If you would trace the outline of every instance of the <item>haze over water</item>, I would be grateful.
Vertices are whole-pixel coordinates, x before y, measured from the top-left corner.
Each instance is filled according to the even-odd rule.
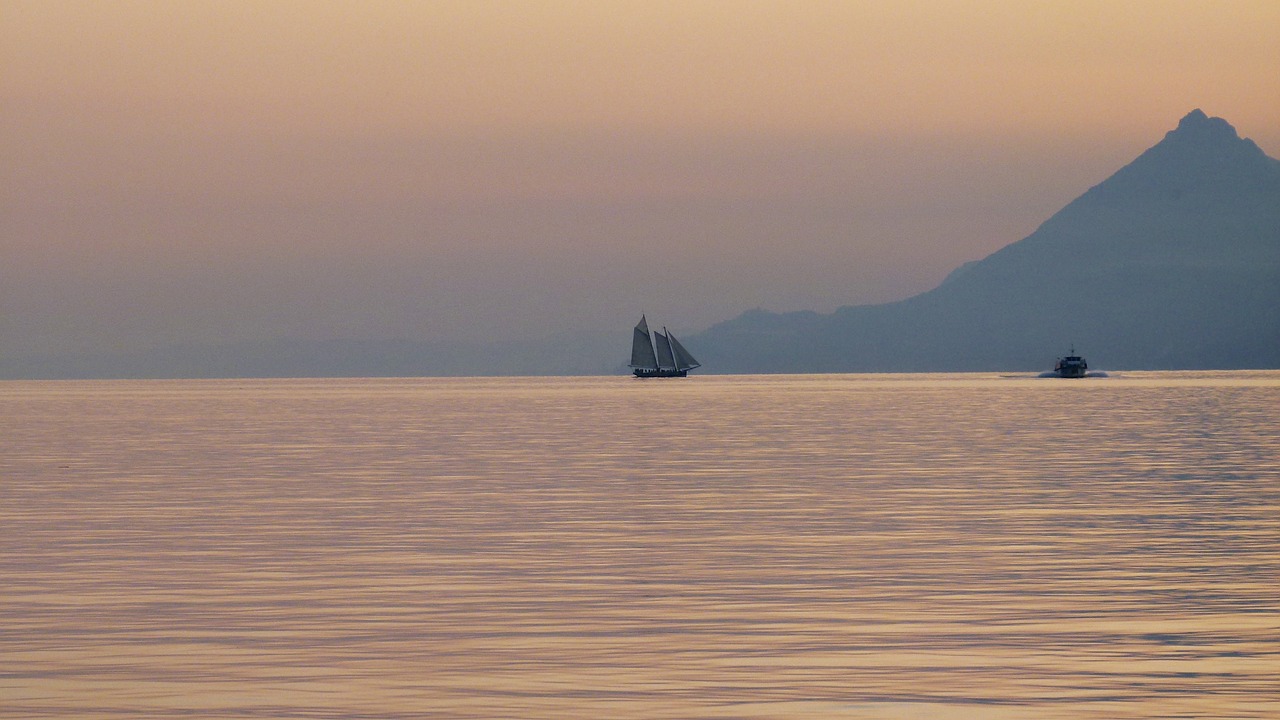
[[[1126,373],[1106,379],[1067,381],[985,375],[705,376],[672,382],[609,378],[8,382],[0,390],[0,718],[200,717],[205,718],[1115,718],[1280,716],[1280,372]]]

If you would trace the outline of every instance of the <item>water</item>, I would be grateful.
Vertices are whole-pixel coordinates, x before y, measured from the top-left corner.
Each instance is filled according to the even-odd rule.
[[[659,382],[624,378],[0,382],[0,718],[1064,718],[1280,718],[1280,372],[1128,373],[1107,379],[1071,381],[976,375],[702,377]]]

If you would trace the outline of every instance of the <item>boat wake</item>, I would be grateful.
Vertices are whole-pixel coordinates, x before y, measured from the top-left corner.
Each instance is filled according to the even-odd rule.
[[[1110,376],[1106,371],[1088,371],[1082,376],[1086,378],[1106,378]],[[1036,378],[1061,378],[1062,376],[1058,372],[1052,371],[1048,371],[1037,374]]]

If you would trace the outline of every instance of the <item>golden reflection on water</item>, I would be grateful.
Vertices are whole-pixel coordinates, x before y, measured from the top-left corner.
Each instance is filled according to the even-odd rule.
[[[1029,718],[1280,717],[1280,372],[1249,373],[1132,373],[1103,380],[1063,381],[978,375],[699,377],[667,382],[624,378],[39,382],[0,382],[0,718],[200,717],[205,718]]]

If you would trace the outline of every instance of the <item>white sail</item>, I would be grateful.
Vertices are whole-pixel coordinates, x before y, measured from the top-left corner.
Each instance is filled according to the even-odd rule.
[[[657,348],[658,367],[661,369],[673,369],[677,366],[673,354],[672,347],[667,335],[662,332],[654,332]]]
[[[667,337],[674,355],[675,367],[680,370],[686,370],[700,367],[700,363],[683,347],[674,336],[668,332]]]
[[[642,314],[642,319],[635,327],[633,333],[633,343],[630,367],[646,369],[657,369],[658,364],[646,319]]]

